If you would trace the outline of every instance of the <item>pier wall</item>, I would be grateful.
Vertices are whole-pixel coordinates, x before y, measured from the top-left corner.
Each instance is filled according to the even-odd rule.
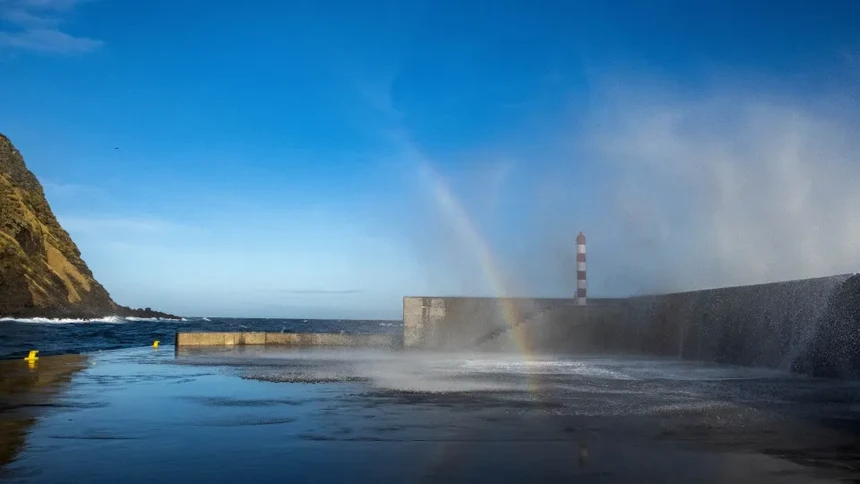
[[[594,332],[620,318],[621,300],[591,299],[588,306],[577,306],[574,299],[528,298],[415,297],[405,297],[403,301],[404,347],[435,350],[463,350],[476,348],[498,350],[513,349],[539,351],[575,348],[582,349],[599,336]]]
[[[403,302],[404,347],[437,350],[464,350],[468,349],[509,350],[534,353],[551,352],[632,353],[784,369],[819,376],[860,378],[860,276],[841,275],[829,277],[612,300],[589,300],[589,306],[575,306],[573,299],[406,297]]]
[[[303,346],[351,346],[399,348],[401,344],[400,335],[382,334],[310,333],[241,332],[189,332],[183,333],[177,332],[175,340],[176,348],[191,346],[221,346],[244,345],[280,345]]]
[[[699,360],[783,369],[819,376],[860,378],[860,276],[840,275],[829,277],[634,298],[624,301],[621,320],[616,321],[612,339],[606,342],[610,348]]]

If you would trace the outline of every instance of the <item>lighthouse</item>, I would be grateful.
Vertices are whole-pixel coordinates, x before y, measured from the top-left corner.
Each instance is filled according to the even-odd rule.
[[[580,232],[576,239],[577,282],[576,305],[581,306],[585,306],[587,302],[586,290],[587,286],[586,279],[586,238],[582,232]]]

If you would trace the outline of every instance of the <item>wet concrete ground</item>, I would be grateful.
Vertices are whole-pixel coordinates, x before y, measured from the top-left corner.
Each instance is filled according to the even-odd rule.
[[[290,350],[252,347],[175,354],[171,347],[111,351],[80,358],[42,358],[32,370],[22,361],[3,361],[0,374],[0,450],[0,477],[11,482],[546,482],[832,482],[860,480],[860,384],[805,378],[772,371],[655,359],[523,357],[519,355],[390,353],[371,351]]]

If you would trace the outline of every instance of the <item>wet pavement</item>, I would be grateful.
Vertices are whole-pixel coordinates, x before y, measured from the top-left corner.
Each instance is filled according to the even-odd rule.
[[[42,357],[32,369],[24,361],[0,361],[0,477],[11,482],[567,482],[841,482],[860,479],[860,384],[803,377],[774,371],[669,360],[596,357],[524,357],[520,355],[399,353],[368,350],[291,350],[256,347],[179,352],[168,347],[115,350],[82,357]]]

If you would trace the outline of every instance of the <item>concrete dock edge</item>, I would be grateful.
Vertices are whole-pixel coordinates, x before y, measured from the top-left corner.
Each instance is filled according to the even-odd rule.
[[[400,335],[390,334],[356,334],[334,333],[283,333],[261,332],[177,332],[175,338],[175,347],[200,346],[268,345],[304,346],[375,347],[400,347],[402,343]]]

